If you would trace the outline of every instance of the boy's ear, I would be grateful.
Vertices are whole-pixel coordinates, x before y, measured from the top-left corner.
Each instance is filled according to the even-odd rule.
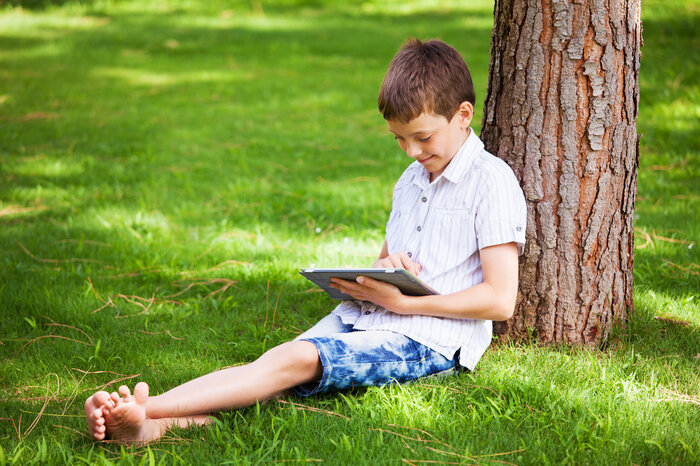
[[[458,110],[458,115],[460,119],[460,126],[464,128],[469,127],[474,114],[474,109],[472,104],[468,101],[464,101],[459,105]]]

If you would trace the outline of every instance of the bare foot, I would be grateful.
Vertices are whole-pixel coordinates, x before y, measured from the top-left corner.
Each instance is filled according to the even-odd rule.
[[[143,443],[152,441],[161,437],[167,428],[163,423],[146,417],[146,402],[148,398],[149,388],[146,383],[140,382],[135,386],[133,396],[127,386],[123,385],[119,388],[119,393],[112,393],[109,401],[105,402],[102,408],[106,438],[122,443]]]
[[[103,414],[103,408],[106,407],[110,408],[113,407],[113,403],[109,394],[105,391],[98,391],[87,399],[84,407],[90,435],[97,440],[103,440],[105,437],[106,428],[105,427],[105,420]]]
[[[156,440],[163,436],[169,427],[173,426],[186,427],[193,425],[204,425],[212,422],[212,418],[207,415],[197,415],[151,419],[146,416],[146,405],[149,395],[149,386],[145,383],[140,381],[134,388],[133,396],[126,385],[119,387],[119,393],[115,392],[111,394],[101,391],[88,398],[85,405],[85,410],[91,435],[98,440],[108,439],[121,443],[144,443]]]

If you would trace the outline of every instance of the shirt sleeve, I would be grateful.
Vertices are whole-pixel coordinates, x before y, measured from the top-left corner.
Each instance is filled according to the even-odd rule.
[[[475,226],[478,248],[482,249],[486,247],[513,242],[517,243],[519,254],[524,251],[526,223],[526,204],[522,190],[514,174],[508,165],[500,160],[497,169],[488,171],[485,175],[480,191],[481,200],[478,204],[475,221]]]

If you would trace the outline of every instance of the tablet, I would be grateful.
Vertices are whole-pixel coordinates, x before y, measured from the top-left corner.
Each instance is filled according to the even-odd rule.
[[[339,300],[353,300],[352,296],[347,295],[334,288],[330,287],[330,282],[331,278],[339,278],[351,281],[355,281],[358,276],[365,276],[377,280],[389,283],[398,287],[403,294],[411,296],[438,295],[439,293],[435,290],[404,269],[394,268],[306,268],[300,270],[300,274],[319,286],[329,294],[332,298]]]

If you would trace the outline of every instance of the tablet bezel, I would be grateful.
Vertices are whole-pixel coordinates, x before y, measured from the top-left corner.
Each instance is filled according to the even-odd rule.
[[[403,294],[410,296],[438,295],[438,292],[404,269],[400,268],[305,268],[300,270],[300,274],[320,287],[324,290],[333,298],[339,300],[353,300],[352,296],[345,294],[334,288],[330,287],[330,282],[331,278],[339,278],[352,281],[355,281],[358,276],[363,276],[392,284],[398,287]]]

